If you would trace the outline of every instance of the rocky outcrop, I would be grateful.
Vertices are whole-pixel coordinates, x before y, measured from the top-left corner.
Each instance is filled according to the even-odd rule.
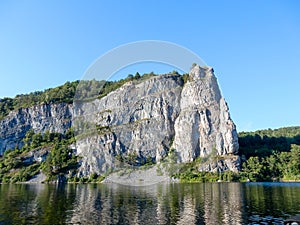
[[[188,162],[192,161],[199,156],[203,157],[209,155],[218,155],[237,154],[238,150],[238,138],[235,126],[230,117],[228,108],[226,103],[220,92],[217,81],[212,68],[200,68],[199,66],[195,66],[190,73],[190,80],[183,88],[181,95],[180,107],[181,107],[180,113],[175,122],[175,138],[173,146],[178,153],[180,162]]]
[[[210,159],[208,158],[207,162],[203,162],[203,163],[199,165],[197,169],[200,171],[207,171],[221,173],[219,172],[229,171],[238,172],[241,167],[242,163],[242,161],[240,157],[236,155],[234,156],[231,155],[227,156],[221,156],[214,157]]]
[[[7,117],[0,122],[0,154],[21,144],[21,140],[29,129],[43,133],[48,130],[52,132],[63,133],[73,125],[77,133],[76,150],[81,159],[79,171],[79,176],[86,176],[94,173],[102,174],[119,167],[125,162],[133,166],[139,166],[149,161],[159,162],[169,154],[170,150],[174,149],[177,162],[190,162],[199,157],[215,159],[219,156],[226,156],[224,160],[215,164],[211,162],[198,169],[212,171],[237,170],[239,166],[239,158],[235,156],[238,152],[238,138],[234,123],[231,119],[227,105],[219,89],[217,81],[212,68],[202,68],[195,65],[190,72],[188,81],[185,83],[182,76],[174,74],[155,76],[146,80],[137,80],[127,83],[115,91],[100,99],[85,102],[76,100],[73,105],[69,104],[60,104],[40,105],[11,112]]]
[[[21,157],[21,162],[25,165],[29,165],[33,164],[37,162],[40,163],[45,161],[48,154],[51,150],[51,149],[48,145],[47,147],[39,148],[36,149],[32,151],[30,151],[26,154]]]
[[[5,150],[9,149],[13,149],[17,146],[23,145],[21,141],[25,136],[28,130],[33,129],[35,133],[43,133],[48,130],[51,132],[64,133],[67,129],[71,127],[72,121],[72,105],[63,103],[59,104],[45,104],[39,105],[10,112],[10,114],[4,119],[0,121],[0,155],[2,155]]]
[[[132,165],[140,166],[148,159],[157,162],[166,157],[171,148],[175,150],[177,157],[177,162],[190,162],[199,157],[204,157],[213,159],[219,156],[227,155],[226,159],[214,165],[214,161],[209,165],[198,170],[216,170],[220,171],[227,170],[238,170],[239,164],[239,158],[229,157],[238,153],[238,138],[234,123],[230,117],[228,107],[220,92],[217,81],[212,68],[202,68],[196,65],[190,72],[189,81],[184,84],[182,77],[178,75],[163,75],[149,79],[141,83],[130,82],[103,98],[92,102],[75,104],[74,109],[74,124],[78,124],[77,130],[81,131],[77,144],[77,151],[82,157],[82,163],[79,170],[80,175],[88,175],[92,173],[103,173],[109,169],[114,169],[120,166],[119,159],[128,160],[133,159]],[[88,127],[88,130],[80,130],[84,127]]]
[[[174,124],[176,119],[180,112],[180,96],[183,84],[182,76],[176,75],[164,75],[151,78],[141,83],[130,82],[103,98],[84,104],[75,104],[74,109],[74,123],[76,130],[80,130],[84,124],[92,124],[88,130],[84,130],[78,135],[85,137],[77,139],[77,151],[82,157],[82,165],[80,168],[80,175],[87,175],[94,172],[107,171],[108,167],[114,169],[118,162],[116,159],[121,157],[127,160],[131,160],[133,165],[141,165],[146,159],[150,159],[155,162],[166,156],[170,148],[171,143],[175,135]],[[78,128],[75,124],[79,124]]]

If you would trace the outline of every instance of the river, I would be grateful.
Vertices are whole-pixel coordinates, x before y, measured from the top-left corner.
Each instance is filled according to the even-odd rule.
[[[218,224],[283,224],[283,220],[293,215],[300,214],[300,183],[212,183],[180,184],[159,184],[143,187],[134,187],[111,184],[67,184],[63,185],[45,184],[0,184],[0,224],[103,224],[140,224],[144,225],[165,224],[184,224],[188,225],[199,224],[207,224],[211,225]]]

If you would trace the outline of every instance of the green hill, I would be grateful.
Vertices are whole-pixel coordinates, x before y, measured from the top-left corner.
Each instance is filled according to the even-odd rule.
[[[275,152],[285,152],[290,151],[292,144],[300,145],[300,126],[296,126],[292,127],[285,127],[277,129],[272,129],[260,130],[253,132],[239,132],[239,142],[240,146],[239,153],[240,155],[244,155],[248,158],[252,156],[258,156],[260,157],[272,155]]]

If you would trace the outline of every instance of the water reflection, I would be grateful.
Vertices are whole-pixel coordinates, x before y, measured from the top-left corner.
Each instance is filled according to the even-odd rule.
[[[0,224],[146,224],[238,224],[281,224],[284,218],[300,213],[300,184],[294,183],[290,184],[278,183],[255,183],[251,184],[229,183],[209,183],[205,184],[161,184],[145,187],[129,187],[109,184],[69,185],[60,186],[52,185],[0,185]]]

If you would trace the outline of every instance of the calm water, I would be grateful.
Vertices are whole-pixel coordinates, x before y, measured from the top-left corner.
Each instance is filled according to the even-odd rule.
[[[210,183],[208,184],[168,184],[139,188],[108,184],[46,185],[0,185],[0,224],[129,224],[185,224],[189,225],[198,224],[281,224],[283,220],[291,215],[300,214],[300,183]]]

